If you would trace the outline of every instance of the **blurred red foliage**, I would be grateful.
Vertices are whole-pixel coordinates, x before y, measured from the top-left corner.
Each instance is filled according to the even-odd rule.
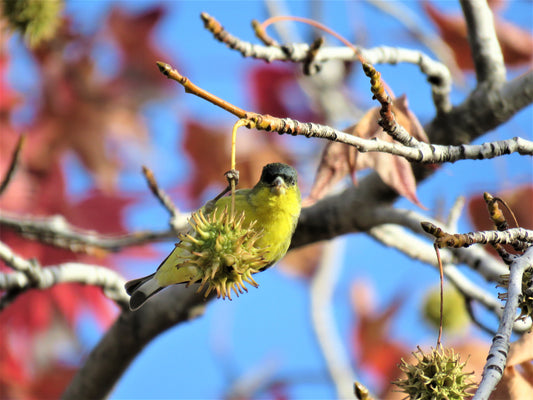
[[[0,199],[0,209],[20,215],[44,216],[61,215],[70,223],[79,228],[92,229],[103,234],[126,233],[123,210],[135,200],[116,192],[115,183],[120,169],[119,146],[141,144],[147,142],[147,129],[139,111],[146,101],[163,95],[170,83],[160,77],[154,62],[163,55],[154,44],[153,31],[164,15],[166,10],[159,7],[134,15],[114,7],[100,30],[90,34],[80,34],[66,18],[55,38],[30,52],[39,73],[39,87],[25,106],[32,109],[33,119],[24,121],[23,129],[27,136],[14,178]],[[72,332],[81,312],[90,311],[102,327],[108,326],[117,310],[104,296],[99,288],[64,283],[45,291],[31,290],[18,297],[12,304],[0,313],[0,398],[58,398],[75,371],[74,367],[65,365],[50,353],[43,359],[34,343],[53,330]],[[16,108],[22,104],[23,97],[12,89],[7,80],[10,57],[6,50],[7,35],[3,35],[0,57],[0,123],[2,127],[0,138],[0,177],[4,177],[19,134],[11,121]],[[74,261],[113,266],[112,259],[78,254],[22,238],[10,230],[1,228],[0,239],[17,254],[28,259],[34,258],[44,266]],[[95,180],[96,187],[77,200],[68,195],[65,180],[64,155],[72,152],[76,155]],[[101,40],[114,41],[121,59],[117,73],[107,78],[94,61],[94,51]],[[53,340],[49,338],[45,345],[50,347]],[[7,267],[0,263],[1,271],[7,271]],[[137,31],[130,31],[133,23]]]
[[[533,36],[531,32],[505,20],[498,15],[498,10],[502,8],[504,1],[493,1],[489,3],[495,12],[495,26],[496,32],[501,48],[506,66],[511,67],[519,67],[530,66],[533,59]],[[465,22],[463,16],[459,14],[452,15],[441,12],[432,2],[425,0],[423,4],[424,11],[437,27],[442,38],[450,47],[454,54],[457,64],[462,70],[469,71],[474,70],[474,66],[468,42]]]

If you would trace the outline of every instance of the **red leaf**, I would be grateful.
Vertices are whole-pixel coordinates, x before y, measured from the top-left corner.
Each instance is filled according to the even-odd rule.
[[[191,157],[192,164],[189,185],[192,199],[199,199],[205,189],[213,185],[222,188],[227,184],[223,174],[230,169],[231,133],[231,127],[210,126],[193,120],[188,120],[185,125],[184,136],[183,151]],[[283,162],[291,164],[292,158],[287,147],[279,144],[275,141],[269,141],[264,132],[259,133],[243,130],[238,132],[237,141],[237,168],[240,172],[239,181],[239,188],[248,188],[253,186],[259,178],[263,165],[272,162]]]
[[[251,68],[248,79],[248,86],[254,110],[262,114],[269,114],[280,118],[289,117],[302,121],[317,121],[319,117],[311,110],[309,101],[297,83],[297,74],[295,68],[287,65],[260,65]]]
[[[474,69],[470,48],[468,43],[466,26],[463,15],[452,15],[444,13],[435,7],[428,1],[424,1],[423,6],[424,10],[437,27],[443,39],[450,47],[453,50],[457,64],[461,69],[466,71]],[[530,65],[533,60],[533,36],[530,31],[524,29],[504,20],[496,15],[494,20],[496,32],[503,54],[506,65],[513,67],[518,67]],[[498,9],[500,4],[496,2]]]
[[[65,217],[75,226],[81,228],[94,230],[102,234],[123,234],[127,232],[123,222],[124,211],[126,207],[134,202],[134,198],[123,195],[103,193],[97,190],[93,190],[81,200],[69,207],[68,211],[64,213]]]
[[[132,13],[115,6],[108,16],[107,24],[122,54],[121,70],[119,74],[123,89],[127,90],[131,95],[149,98],[154,96],[160,89],[173,87],[172,83],[162,76],[155,64],[157,60],[168,60],[168,56],[158,48],[154,35],[155,30],[167,13],[165,6],[157,5],[139,13]],[[132,32],[132,27],[135,27],[135,33]]]

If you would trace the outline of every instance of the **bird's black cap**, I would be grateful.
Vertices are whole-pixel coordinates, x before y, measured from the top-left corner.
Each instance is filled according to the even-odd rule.
[[[260,181],[270,185],[278,176],[282,178],[287,185],[293,185],[297,183],[297,174],[296,170],[292,167],[286,164],[280,163],[271,163],[264,166],[263,169]]]

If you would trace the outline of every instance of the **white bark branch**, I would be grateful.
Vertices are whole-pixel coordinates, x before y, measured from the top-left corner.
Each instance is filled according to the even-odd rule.
[[[410,234],[396,225],[381,225],[371,229],[368,233],[374,238],[384,245],[398,250],[413,259],[421,261],[438,269],[438,265],[437,260],[433,246],[416,236]],[[476,301],[482,305],[488,310],[495,314],[498,318],[502,316],[502,311],[501,302],[491,293],[477,285],[467,277],[453,264],[451,254],[443,251],[441,253],[444,275],[462,294],[468,298]],[[531,321],[516,321],[512,327],[518,332],[523,332],[531,327]]]
[[[27,260],[17,255],[4,243],[0,242],[0,259],[16,271],[9,273],[0,272],[0,290],[7,292],[0,300],[0,310],[4,309],[17,296],[29,289],[39,289],[44,290],[61,283],[79,283],[101,287],[105,295],[125,309],[128,307],[129,297],[126,293],[124,287],[125,280],[116,272],[106,267],[72,262],[42,268],[36,260]]]
[[[468,38],[475,67],[478,84],[486,83],[495,86],[503,84],[506,79],[506,71],[503,56],[496,33],[493,14],[486,0],[459,0],[465,17],[468,34]]]
[[[358,48],[364,58],[371,64],[388,64],[409,63],[418,65],[422,73],[426,75],[428,81],[431,85],[434,102],[439,112],[448,112],[451,108],[449,97],[451,89],[451,74],[445,65],[432,59],[422,52],[414,50],[382,46],[371,49]],[[269,62],[276,61],[288,61],[296,63],[302,63],[306,61],[309,52],[310,46],[304,43],[279,46],[264,46],[244,41],[232,35],[226,31],[222,34],[215,34],[214,37],[232,49],[238,51],[245,57],[259,59]],[[346,47],[322,47],[317,53],[313,60],[316,64],[332,60],[347,61],[359,61],[353,50]],[[202,17],[205,22],[207,18],[213,18],[203,12]]]
[[[485,143],[481,145],[468,145],[448,146],[432,144],[421,142],[410,136],[401,126],[397,125],[399,136],[395,139],[409,139],[404,140],[406,144],[388,142],[380,139],[364,139],[347,133],[328,126],[315,123],[305,123],[289,118],[280,119],[283,130],[275,131],[281,134],[302,135],[310,138],[314,137],[347,144],[356,147],[359,152],[382,152],[400,156],[412,162],[427,163],[442,163],[468,159],[474,160],[489,159],[517,152],[522,155],[533,155],[533,142],[517,137],[506,140]]]
[[[529,248],[528,244],[533,243],[533,230],[529,230],[522,228],[512,228],[504,231],[494,231],[496,230],[471,232],[466,234],[458,234],[454,236],[466,239],[465,240],[466,244],[514,244],[522,242]]]
[[[524,271],[529,267],[533,266],[533,248],[529,248],[521,257],[516,259],[510,266],[510,273],[509,282],[507,290],[507,300],[496,336],[494,336],[484,369],[481,382],[472,400],[483,400],[488,399],[490,395],[502,377],[506,364],[510,343],[510,338],[513,325],[516,319],[519,297],[522,291],[522,279]]]

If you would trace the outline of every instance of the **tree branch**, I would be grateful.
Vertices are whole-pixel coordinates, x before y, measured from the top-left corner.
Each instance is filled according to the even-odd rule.
[[[118,318],[102,339],[92,351],[82,368],[75,375],[62,397],[65,400],[92,399],[102,399],[107,397],[113,388],[116,382],[134,359],[148,343],[161,333],[181,322],[188,321],[203,314],[207,302],[202,293],[195,293],[199,285],[195,284],[187,288],[183,285],[170,287],[160,294],[152,298],[141,308],[135,312],[123,311]]]
[[[518,258],[511,264],[509,282],[507,290],[507,300],[496,336],[494,336],[493,340],[482,375],[482,380],[472,400],[488,399],[490,395],[502,377],[505,368],[510,342],[510,338],[513,324],[516,318],[516,313],[519,297],[522,291],[522,279],[524,271],[529,267],[533,266],[533,247],[530,247],[522,256]]]
[[[17,255],[4,243],[0,242],[0,259],[16,271],[9,273],[0,272],[0,290],[7,292],[0,300],[0,311],[13,301],[15,297],[30,289],[47,289],[59,283],[78,283],[101,287],[105,295],[124,309],[128,308],[129,297],[126,293],[124,287],[125,280],[116,272],[106,267],[79,263],[66,263],[42,268],[36,260],[27,260]]]
[[[441,254],[443,263],[456,263],[465,264],[489,282],[500,282],[500,277],[508,272],[508,268],[502,263],[497,260],[480,246],[465,248],[452,248],[442,249]],[[429,218],[426,216],[411,210],[406,210],[383,206],[374,208],[373,215],[369,216],[373,221],[375,227],[394,224],[405,227],[417,235],[421,234],[429,238],[432,237],[423,230],[420,223],[424,221],[429,221],[440,227],[440,222]],[[431,258],[434,254],[434,250],[431,246]]]
[[[447,67],[443,64],[432,59],[423,52],[407,49],[382,46],[371,49],[358,48],[362,56],[371,64],[387,64],[410,63],[418,65],[422,73],[426,75],[428,81],[431,85],[434,102],[439,112],[448,112],[451,108],[449,94],[451,90],[451,76]],[[244,41],[226,31],[219,22],[205,12],[201,14],[205,27],[213,34],[215,38],[234,50],[238,51],[245,57],[259,59],[269,62],[276,61],[288,61],[296,63],[304,63],[308,57],[310,46],[306,44],[294,44],[279,46],[263,46]],[[359,61],[358,57],[352,49],[345,47],[321,47],[315,55],[313,61],[317,63],[321,63],[332,60],[347,61]]]
[[[90,253],[117,252],[126,247],[136,246],[159,241],[175,239],[177,235],[176,231],[170,229],[163,231],[140,231],[117,236],[103,235],[92,230],[85,230],[75,227],[68,223],[64,217],[59,215],[44,217],[20,216],[3,212],[0,215],[0,225],[9,228],[26,238],[69,250],[73,252]],[[181,228],[186,229],[186,221]]]
[[[12,154],[12,157],[5,175],[0,184],[0,196],[8,186],[15,173],[25,139],[25,135],[21,135],[18,140],[16,144],[15,148]]]
[[[533,142],[518,137],[507,140],[476,145],[445,146],[428,144],[417,140],[409,135],[406,130],[394,121],[390,121],[394,125],[386,132],[403,143],[393,143],[378,139],[364,139],[347,133],[328,126],[310,122],[305,123],[289,118],[278,118],[268,115],[263,115],[252,112],[248,112],[227,102],[197,86],[168,64],[159,61],[157,64],[161,72],[170,79],[174,80],[184,86],[186,91],[203,98],[233,114],[239,118],[249,121],[248,128],[255,128],[259,130],[273,131],[282,134],[301,135],[310,138],[320,138],[347,144],[356,147],[359,152],[382,152],[400,156],[412,162],[427,163],[436,163],[453,162],[466,159],[483,159],[492,158],[515,152],[525,155],[533,155]]]
[[[468,38],[475,67],[478,84],[486,83],[493,86],[497,86],[503,84],[506,80],[506,71],[503,56],[495,30],[493,14],[486,0],[459,0],[465,17],[468,34]]]
[[[433,246],[415,236],[406,233],[405,230],[395,225],[381,225],[371,229],[368,233],[374,238],[384,245],[398,250],[409,257],[421,261],[438,269],[438,265]],[[447,257],[443,251],[442,256],[444,274],[457,289],[467,298],[477,301],[498,318],[502,317],[501,303],[496,297],[479,286],[472,281],[455,266],[449,256]],[[531,327],[531,322],[517,321],[512,327],[518,332],[523,332]]]

